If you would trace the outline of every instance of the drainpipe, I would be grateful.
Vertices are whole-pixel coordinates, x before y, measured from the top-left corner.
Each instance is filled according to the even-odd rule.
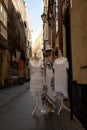
[[[62,1],[60,0],[58,0],[58,23],[59,37],[59,48],[61,51],[63,55],[63,40],[62,27]]]

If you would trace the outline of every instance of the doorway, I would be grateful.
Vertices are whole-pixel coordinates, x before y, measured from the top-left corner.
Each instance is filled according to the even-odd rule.
[[[71,45],[71,27],[70,14],[69,6],[68,6],[65,13],[64,21],[65,29],[66,43],[66,57],[68,58],[69,64],[69,73],[68,71],[69,76],[67,77],[69,77],[69,81],[72,81],[72,58]]]

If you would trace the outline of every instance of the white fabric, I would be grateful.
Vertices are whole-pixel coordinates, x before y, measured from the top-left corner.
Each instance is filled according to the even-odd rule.
[[[54,80],[55,84],[55,94],[57,92],[62,93],[65,98],[68,98],[68,90],[67,92],[68,86],[68,80],[67,69],[69,68],[69,64],[67,58],[63,57],[61,58],[57,58],[54,62],[54,66],[53,64],[54,71],[55,72],[54,75],[55,82]]]
[[[30,61],[30,90],[33,96],[36,96],[41,94],[42,93],[43,83],[42,72],[41,74],[42,62],[41,61],[33,62],[35,61]]]
[[[47,92],[48,96],[52,99],[53,99],[53,91],[51,87],[51,80],[53,76],[53,70],[48,68],[46,68],[46,78],[47,90],[48,88]]]

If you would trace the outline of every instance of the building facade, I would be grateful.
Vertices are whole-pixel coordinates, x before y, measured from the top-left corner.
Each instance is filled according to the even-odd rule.
[[[18,2],[15,1],[17,0],[12,0],[6,1],[8,0],[4,0],[0,1],[0,63],[1,67],[0,74],[0,81],[1,87],[8,86],[13,84],[18,83],[20,77],[22,77],[26,79],[26,67],[29,71],[29,67],[28,63],[29,59],[29,55],[28,55],[30,50],[28,49],[30,49],[29,45],[32,44],[31,29],[30,25],[29,24],[27,12],[25,2],[24,0],[18,0]],[[31,42],[30,44],[26,44],[29,42]],[[22,64],[19,63],[21,63],[22,61]],[[31,36],[31,40],[30,38]],[[20,61],[21,59],[21,62]],[[21,68],[23,69],[20,69]]]
[[[87,45],[87,22],[86,18],[87,14],[86,15],[87,1],[85,0],[83,2],[81,1],[76,0],[78,1],[73,0],[75,1],[64,1],[62,9],[62,16],[63,22],[62,26],[63,36],[62,35],[63,41],[63,53],[64,51],[66,58],[67,56],[70,64],[70,68],[69,72],[70,80],[74,81],[73,90],[74,93],[72,93],[74,96],[72,104],[73,104],[73,111],[81,121],[87,130],[86,122],[87,124],[87,113],[86,111],[87,107],[86,103],[87,99],[87,64],[87,51],[86,53]],[[76,95],[73,94],[77,93],[76,94]],[[76,103],[75,101],[76,99]]]
[[[8,39],[7,28],[7,24],[8,10],[8,1],[7,0],[4,0],[0,1],[0,89],[2,85],[3,86],[4,85],[4,81],[7,73],[8,63],[8,57],[9,53],[7,48],[8,44]]]
[[[49,39],[49,41],[52,41],[52,46],[55,50],[56,52],[56,47],[62,51],[63,55],[64,56],[68,58],[69,64],[69,73],[68,71],[69,77],[69,81],[71,81],[75,83],[73,86],[73,91],[74,93],[70,92],[72,96],[73,93],[74,101],[73,99],[73,102],[74,106],[73,106],[76,111],[75,112],[76,114],[79,113],[80,117],[82,120],[84,119],[86,123],[85,124],[87,123],[87,114],[86,110],[87,108],[86,102],[87,100],[87,62],[87,50],[86,52],[87,46],[87,22],[86,17],[87,1],[85,0],[81,1],[77,0],[78,1],[72,0],[49,0],[48,3],[48,16],[47,21],[48,19],[48,25],[52,26],[51,27],[51,36],[50,33],[50,31],[48,31],[49,34],[47,35],[50,35]],[[76,98],[78,100],[77,105],[75,104]],[[77,93],[76,96],[76,97],[74,97],[75,95],[74,94]],[[55,58],[56,54],[54,57]],[[72,84],[71,85],[72,87]],[[70,90],[71,92],[71,89]]]
[[[36,52],[38,58],[42,60],[43,60],[43,50],[42,52],[43,46],[43,31],[41,31],[38,35],[34,43],[33,52],[33,56]]]

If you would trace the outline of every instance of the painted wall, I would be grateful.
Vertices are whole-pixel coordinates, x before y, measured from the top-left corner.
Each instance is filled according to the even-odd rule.
[[[73,0],[71,11],[71,35],[72,51],[72,63],[73,75],[73,79],[78,81],[78,83],[80,83],[87,84],[87,0]]]

